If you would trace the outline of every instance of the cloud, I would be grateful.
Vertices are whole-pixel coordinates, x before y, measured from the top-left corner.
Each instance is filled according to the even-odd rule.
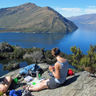
[[[90,13],[96,13],[96,6],[87,6],[89,7],[84,10],[85,12],[85,13],[89,14]]]
[[[89,6],[86,8],[55,8],[55,10],[56,10],[60,13],[65,17],[68,17],[81,15],[93,13],[96,13],[96,6]]]
[[[80,12],[82,10],[79,8],[61,8],[61,10],[66,11],[70,11],[68,12],[72,11],[71,12],[73,11],[76,12]]]
[[[85,13],[89,14],[90,13],[96,13],[96,9],[85,9]]]

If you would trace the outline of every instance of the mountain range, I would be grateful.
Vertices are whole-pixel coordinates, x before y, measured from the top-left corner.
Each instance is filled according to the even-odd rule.
[[[53,9],[49,7],[40,7],[32,3],[25,3],[25,4],[13,7],[5,8],[0,9],[0,31],[7,31],[11,32],[9,31],[16,32],[16,31],[23,32],[62,32],[66,33],[75,31],[77,28],[77,26],[71,21],[67,19],[60,14],[56,11]]]
[[[68,18],[70,20],[74,22],[78,27],[83,28],[89,30],[96,30],[96,14],[86,14],[84,15],[76,16]]]

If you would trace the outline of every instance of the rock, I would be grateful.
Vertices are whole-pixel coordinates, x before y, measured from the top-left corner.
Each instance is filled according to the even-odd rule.
[[[4,70],[8,70],[11,71],[19,68],[19,63],[18,62],[16,63],[11,63],[4,65]]]
[[[48,70],[49,65],[46,63],[42,63],[38,64],[44,71]]]
[[[77,73],[74,74],[76,75],[67,77],[66,82],[60,87],[55,89],[51,89],[50,91],[50,89],[44,90],[37,92],[32,92],[32,95],[35,96],[96,96],[96,78],[92,77],[89,77],[89,73],[85,71]],[[5,75],[10,75],[14,77],[18,74],[20,69],[17,70],[13,72],[11,72]],[[47,71],[45,71],[42,77],[50,78],[49,77],[49,76]],[[23,89],[21,88],[23,87],[19,88],[19,89]]]
[[[76,73],[75,76],[73,76],[67,77],[67,79],[64,85],[58,88],[49,90],[49,89],[38,92],[33,92],[31,93],[35,96],[96,96],[96,78],[92,77],[89,77],[88,75],[89,73],[85,71],[84,72]]]
[[[0,43],[0,52],[13,52],[13,50],[12,46],[7,43],[3,42],[4,43]]]
[[[96,69],[94,67],[90,66],[91,67],[85,67],[84,70],[89,72],[93,74],[96,72]]]

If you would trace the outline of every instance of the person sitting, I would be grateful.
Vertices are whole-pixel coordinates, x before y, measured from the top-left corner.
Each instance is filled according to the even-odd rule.
[[[0,93],[2,93],[2,94],[7,92],[8,89],[12,81],[12,78],[9,76],[5,76],[7,77],[0,78]]]
[[[49,89],[53,89],[58,87],[62,85],[66,80],[66,78],[68,70],[68,64],[69,66],[67,59],[61,57],[60,54],[60,49],[56,48],[53,48],[51,51],[52,55],[55,56],[57,61],[54,66],[49,66],[50,73],[51,71],[53,75],[54,76],[49,79],[45,80],[44,80],[37,84],[35,85],[37,86],[31,86],[33,85],[25,87],[26,90],[33,91],[38,91],[49,88]]]

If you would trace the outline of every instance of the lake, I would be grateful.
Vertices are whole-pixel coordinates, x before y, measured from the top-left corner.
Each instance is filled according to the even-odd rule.
[[[90,46],[90,44],[92,45],[96,45],[96,32],[94,31],[90,31],[83,29],[79,29],[74,32],[69,34],[64,35],[66,34],[60,33],[41,33],[43,34],[37,33],[21,33],[17,32],[11,33],[13,32],[8,32],[0,33],[0,42],[8,42],[9,44],[16,45],[20,46],[24,48],[29,48],[34,47],[45,48],[47,51],[47,49],[51,49],[55,47],[56,47],[60,48],[62,52],[69,54],[71,54],[70,48],[73,46],[76,46],[81,49],[84,54],[87,54],[87,52]],[[2,71],[3,72],[1,69],[2,69],[1,66],[2,68],[2,64],[0,64],[0,72]]]
[[[41,33],[43,34],[38,33],[34,34],[36,33],[20,33],[16,32],[12,33],[13,32],[0,33],[0,42],[8,42],[9,44],[16,45],[20,46],[24,48],[38,47],[40,48],[51,49],[55,47],[56,47],[60,48],[62,52],[64,52],[68,54],[71,54],[70,48],[73,46],[77,46],[78,47],[82,50],[84,54],[86,54],[88,49],[89,49],[90,44],[95,45],[96,43],[96,32],[94,31],[90,31],[86,30],[88,31],[82,29],[78,29],[78,30],[72,33],[66,34],[66,35],[62,33]]]

